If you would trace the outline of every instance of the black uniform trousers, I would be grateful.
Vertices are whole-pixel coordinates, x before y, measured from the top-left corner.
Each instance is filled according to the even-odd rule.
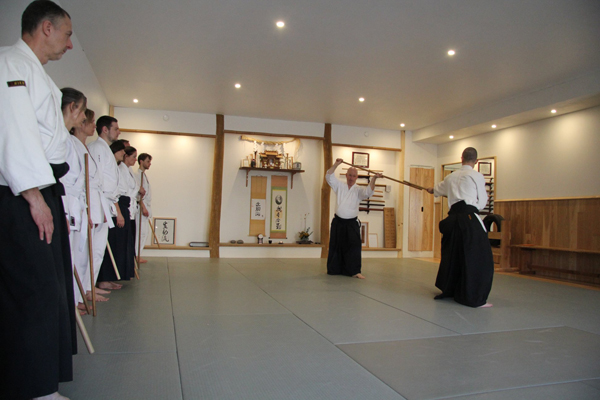
[[[52,213],[54,228],[51,244],[39,239],[39,230],[32,218],[28,202],[21,196],[14,196],[9,187],[0,185],[0,399],[28,399],[53,393],[58,390],[58,383],[72,380],[72,354],[76,353],[77,345],[75,333],[75,309],[73,293],[73,276],[67,227],[61,195],[65,193],[61,184],[57,184],[40,191]],[[69,169],[65,164],[60,166],[53,166],[56,175],[61,176]]]
[[[329,275],[340,275],[353,276],[361,272],[361,249],[360,224],[357,218],[347,219],[340,218],[336,214],[333,220],[332,219],[330,234],[329,250],[327,264],[327,270]]]
[[[486,304],[488,296],[491,290],[494,270],[492,251],[487,235],[476,215],[478,211],[476,207],[467,205],[463,200],[451,206],[448,217],[440,222],[439,227],[442,237],[442,256],[435,284],[442,292],[441,297],[454,297],[455,302],[472,307],[478,307]]]
[[[134,263],[132,246],[130,237],[131,235],[130,210],[129,212],[130,197],[125,196],[121,196],[118,201],[118,205],[125,222],[124,227],[118,227],[116,217],[113,217],[114,227],[109,229],[108,236],[108,244],[110,245],[121,280],[128,280],[134,276]],[[98,282],[114,281],[118,280],[107,248],[100,269],[98,277]]]

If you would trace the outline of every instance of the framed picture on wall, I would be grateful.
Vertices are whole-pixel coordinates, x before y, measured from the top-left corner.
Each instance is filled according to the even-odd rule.
[[[360,234],[361,232],[361,246],[364,247],[368,247],[368,222],[362,222],[361,220]]]
[[[159,244],[175,245],[176,218],[154,218],[154,232],[155,234],[152,240],[152,244],[157,244],[157,239]]]
[[[353,152],[352,155],[352,164],[356,166],[367,168],[369,167],[369,153],[357,152]]]
[[[479,162],[478,165],[478,170],[482,175],[486,176],[490,176],[492,175],[491,168],[491,163],[489,162]]]

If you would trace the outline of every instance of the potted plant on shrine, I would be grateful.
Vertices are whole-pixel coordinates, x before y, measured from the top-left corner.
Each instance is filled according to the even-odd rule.
[[[310,244],[314,243],[310,240],[309,241],[310,234],[311,236],[313,232],[311,232],[310,227],[306,229],[300,232],[299,231],[299,236],[300,240],[296,242],[299,244]]]

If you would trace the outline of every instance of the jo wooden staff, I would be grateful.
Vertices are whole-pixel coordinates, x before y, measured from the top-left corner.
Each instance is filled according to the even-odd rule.
[[[153,233],[153,235],[156,241],[158,247],[160,250],[160,244],[156,235],[154,227],[150,221],[149,219],[148,222]]]
[[[91,290],[92,296],[92,313],[95,318],[96,315],[96,299],[95,282],[95,278],[93,260],[93,255],[92,234],[91,227],[89,223],[90,217],[90,196],[89,173],[89,154],[86,153],[84,156],[85,164],[85,172],[86,194],[87,213],[88,221],[86,221],[88,238],[88,248],[90,271]]]
[[[137,259],[138,266],[141,258],[141,240],[142,236],[141,234],[143,213],[141,205],[143,204],[143,196],[140,195],[140,199],[138,202],[139,206],[140,204],[139,211],[140,213],[139,217],[138,230],[137,234],[139,239],[138,238]],[[140,186],[140,190],[144,189],[143,188],[143,184],[144,176],[145,171],[142,170],[141,175]],[[136,275],[137,277],[137,273],[136,271]]]
[[[384,175],[381,177],[391,180],[408,186],[416,189],[423,190],[427,191],[427,188],[420,186],[410,182],[405,181],[401,181]],[[377,173],[368,169],[358,166],[356,166],[347,162],[342,161],[343,164],[346,164],[352,167],[366,171],[370,173],[377,174]]]

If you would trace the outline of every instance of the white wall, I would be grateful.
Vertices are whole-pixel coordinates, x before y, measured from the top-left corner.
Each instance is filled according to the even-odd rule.
[[[589,109],[567,114],[442,145],[438,149],[439,158],[436,169],[436,182],[439,181],[440,165],[459,161],[463,148],[470,146],[475,147],[481,157],[497,156],[496,182],[497,180],[497,200],[515,199],[596,196],[600,195],[600,158],[598,154],[600,147],[600,106]]]
[[[109,103],[77,38],[76,32],[79,28],[76,21],[72,21],[74,33],[72,40],[74,48],[70,50],[58,61],[51,61],[45,65],[45,69],[59,88],[72,87],[84,93],[88,100],[88,108],[94,110],[97,116],[107,114],[109,109]],[[12,46],[21,36],[21,16],[26,7],[30,4],[32,0],[13,0],[9,1],[2,1],[0,17],[0,46]]]

